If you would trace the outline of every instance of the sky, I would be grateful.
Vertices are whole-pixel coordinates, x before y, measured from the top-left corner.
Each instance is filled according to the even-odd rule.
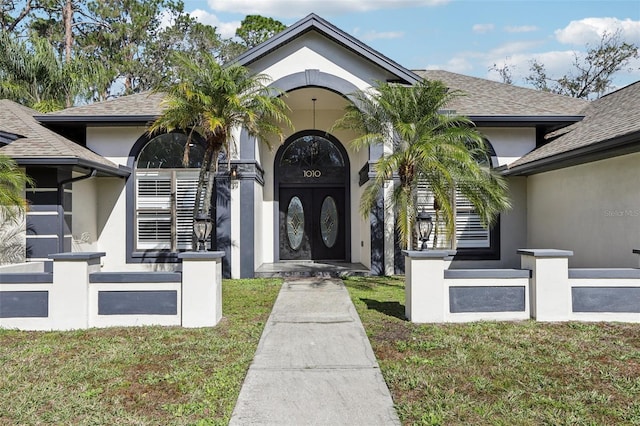
[[[440,69],[500,81],[499,73],[489,70],[495,65],[499,68],[506,64],[511,68],[514,84],[525,86],[524,77],[529,74],[530,63],[534,59],[545,65],[548,75],[558,77],[568,72],[576,54],[582,55],[589,46],[597,46],[604,32],[611,33],[619,31],[623,40],[640,46],[640,0],[332,0],[184,0],[185,10],[201,22],[215,26],[224,37],[232,37],[243,18],[250,13],[275,18],[288,26],[313,12],[408,69]],[[614,78],[614,85],[617,89],[640,79],[640,60],[635,60]]]

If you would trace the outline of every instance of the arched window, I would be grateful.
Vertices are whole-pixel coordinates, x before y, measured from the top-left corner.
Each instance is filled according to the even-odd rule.
[[[192,139],[189,148],[188,164],[183,164],[187,136],[182,133],[167,133],[152,138],[143,146],[138,155],[135,164],[135,233],[134,242],[136,251],[153,250],[164,250],[175,251],[191,249],[191,239],[193,232],[193,210],[199,171],[204,153],[203,147]]]

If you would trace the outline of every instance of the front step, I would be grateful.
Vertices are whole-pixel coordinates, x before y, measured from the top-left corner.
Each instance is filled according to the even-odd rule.
[[[342,278],[350,276],[367,276],[371,275],[370,270],[361,264],[333,262],[331,263],[323,263],[307,261],[301,262],[286,261],[261,265],[255,273],[255,278],[270,278],[274,277],[285,278]]]

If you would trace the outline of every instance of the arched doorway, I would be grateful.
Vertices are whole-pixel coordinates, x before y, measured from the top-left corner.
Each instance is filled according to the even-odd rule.
[[[349,163],[347,152],[337,139],[322,131],[310,130],[297,133],[290,137],[279,150],[275,158],[275,189],[279,203],[278,216],[279,260],[323,260],[350,261]]]

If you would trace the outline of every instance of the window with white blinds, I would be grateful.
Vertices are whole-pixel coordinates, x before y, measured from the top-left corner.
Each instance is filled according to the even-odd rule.
[[[457,248],[490,248],[490,229],[482,227],[482,222],[479,215],[475,211],[473,206],[469,200],[456,190],[455,204],[456,218],[456,232]]]
[[[141,250],[169,250],[173,251],[190,249],[193,230],[193,213],[199,170],[189,169],[143,169],[136,171],[136,249]]]
[[[456,191],[454,204],[455,220],[455,244],[451,244],[447,237],[446,227],[441,216],[439,221],[436,225],[436,213],[434,207],[434,199],[433,194],[425,183],[418,186],[417,203],[417,209],[425,211],[431,215],[434,222],[434,226],[438,227],[437,231],[432,232],[428,247],[434,247],[433,241],[437,234],[438,241],[436,245],[437,248],[491,248],[490,230],[483,227],[480,217],[475,211],[473,205],[460,193]]]

